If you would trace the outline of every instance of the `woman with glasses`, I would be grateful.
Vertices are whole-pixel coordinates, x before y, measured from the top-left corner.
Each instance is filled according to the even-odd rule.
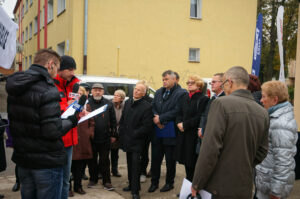
[[[198,135],[197,135],[200,118],[203,111],[204,111],[208,101],[208,99],[202,91],[204,86],[204,81],[197,75],[191,75],[186,83],[188,92],[183,96],[182,100],[182,106],[180,111],[176,119],[176,123],[179,130],[177,138],[176,149],[176,160],[181,164],[185,165],[186,174],[186,178],[190,181],[192,181],[194,173],[196,163],[197,159],[196,148]]]
[[[279,81],[270,81],[262,84],[262,95],[261,102],[268,111],[270,117],[269,138],[269,147],[267,156],[260,164],[256,166],[256,181],[257,193],[256,195],[258,199],[284,199],[288,197],[292,189],[295,178],[295,174],[294,170],[295,166],[295,162],[294,157],[297,151],[296,144],[298,136],[297,135],[297,125],[294,118],[293,107],[288,100],[289,99],[288,90],[285,84]]]

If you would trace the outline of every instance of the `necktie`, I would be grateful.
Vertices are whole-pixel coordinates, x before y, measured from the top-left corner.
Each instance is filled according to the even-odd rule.
[[[170,93],[170,91],[168,90],[166,90],[163,96],[163,99],[167,99]]]

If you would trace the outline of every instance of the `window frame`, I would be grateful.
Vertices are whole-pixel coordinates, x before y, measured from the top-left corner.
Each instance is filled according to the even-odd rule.
[[[188,58],[189,62],[194,62],[199,63],[200,61],[200,48],[189,48],[189,60]],[[191,59],[191,53],[193,50],[196,51],[196,55],[195,59]]]
[[[46,1],[48,2],[48,6],[47,19],[47,23],[49,23],[53,21],[54,15],[54,11],[53,13],[54,9],[54,4],[53,6],[54,2],[55,1],[51,0]],[[49,2],[52,2],[52,4],[49,4]],[[50,15],[51,14],[53,15]]]
[[[197,9],[197,13],[196,16],[192,16],[191,9],[192,3],[191,5],[192,1],[191,3],[192,0],[190,0],[190,18],[193,19],[202,19],[202,0],[195,0],[196,2]]]
[[[32,32],[33,34],[32,29],[32,22],[30,22],[29,27],[29,41],[32,37]]]
[[[63,13],[66,9],[66,1],[64,0],[58,0],[57,3],[57,16],[58,16]]]

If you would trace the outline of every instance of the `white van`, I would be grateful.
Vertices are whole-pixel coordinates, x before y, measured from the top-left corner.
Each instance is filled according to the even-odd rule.
[[[125,78],[117,77],[110,77],[100,76],[80,75],[76,75],[77,78],[80,79],[80,83],[87,83],[90,87],[91,88],[94,83],[100,83],[103,85],[105,93],[104,92],[104,96],[108,99],[112,99],[116,90],[121,89],[125,91],[126,95],[127,98],[132,97],[135,84],[140,80],[134,79]],[[155,91],[153,88],[149,87],[148,93],[150,97],[154,98]]]

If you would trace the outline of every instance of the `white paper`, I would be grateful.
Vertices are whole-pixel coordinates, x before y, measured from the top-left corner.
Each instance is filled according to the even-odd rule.
[[[12,20],[1,6],[0,7],[0,66],[6,69],[10,69],[11,67],[16,54],[16,33],[18,29],[18,25]]]
[[[74,115],[76,110],[73,106],[76,102],[77,104],[77,101],[74,101],[68,108],[61,116],[62,119],[65,119],[72,115]]]
[[[191,195],[191,189],[192,183],[188,180],[184,178],[183,181],[180,193],[180,195],[179,199],[185,199],[187,198],[190,193]],[[200,194],[202,198],[203,199],[211,199],[212,197],[210,193],[204,190],[202,190],[201,189]]]
[[[87,115],[82,117],[78,122],[78,124],[95,116],[99,114],[101,114],[101,113],[106,111],[108,105],[107,104],[97,109],[92,112],[91,112]]]

